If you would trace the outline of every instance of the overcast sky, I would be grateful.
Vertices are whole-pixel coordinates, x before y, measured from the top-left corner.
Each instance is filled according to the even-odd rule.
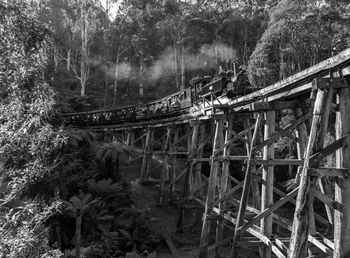
[[[117,11],[118,7],[123,0],[118,0],[118,2],[112,5],[110,12],[110,19],[114,19],[115,16]],[[108,0],[100,0],[101,3],[104,8],[105,8],[106,4],[106,1]]]

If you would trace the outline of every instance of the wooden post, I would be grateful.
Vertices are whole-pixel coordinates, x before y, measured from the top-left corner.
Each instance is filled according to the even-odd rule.
[[[260,208],[261,200],[260,195],[260,191],[258,188],[258,182],[252,178],[251,189],[252,187],[252,193],[253,205],[256,209],[258,205]],[[250,150],[251,146],[250,146],[252,139],[252,134],[250,129],[247,133],[246,132],[245,138],[247,141],[245,145],[246,149],[246,154],[248,158],[250,154]],[[250,119],[248,118],[246,119],[245,119],[243,123],[244,125],[244,129],[245,129],[249,128],[250,124]],[[253,174],[255,170],[255,166],[252,166],[252,172]],[[259,192],[259,197],[257,196],[257,192]],[[258,201],[259,199],[259,203]]]
[[[170,202],[172,200],[174,196],[176,183],[172,183],[176,178],[177,159],[177,155],[175,154],[174,153],[171,157],[171,164],[170,177],[170,181],[172,184],[170,188],[169,199]],[[177,147],[179,136],[179,127],[176,127],[174,130],[174,137],[172,143],[171,141],[171,146],[170,148],[171,152],[175,152],[177,151]]]
[[[322,118],[322,122],[325,126],[321,126],[321,130],[318,143],[316,149],[317,151],[321,150],[324,146],[326,134],[328,127],[329,116],[331,109],[333,97],[333,93],[334,89],[330,87],[326,89],[328,90],[328,91]],[[318,184],[322,193],[327,195],[328,196],[331,194],[330,191],[327,178],[325,178],[322,182],[322,179],[318,180]],[[333,224],[333,215],[332,211],[328,205],[324,204],[329,222],[331,223],[329,224]]]
[[[141,170],[141,182],[144,182],[146,178],[147,168],[147,166],[149,166],[148,162],[149,160],[149,149],[151,140],[151,136],[152,132],[151,128],[147,128],[146,134],[146,138],[144,148],[144,152],[142,165]]]
[[[274,166],[269,165],[263,167],[262,179],[266,182],[262,184],[261,212],[268,208],[273,204],[273,188],[274,170]],[[275,129],[275,115],[276,117],[275,111],[266,111],[265,114],[265,118],[264,141],[268,138],[274,133]],[[261,233],[265,234],[266,237],[270,238],[272,235],[272,214],[267,216],[261,220]],[[273,142],[263,148],[263,160],[269,160],[274,159],[274,142]],[[263,258],[271,258],[271,246],[263,246],[262,248]]]
[[[230,173],[229,168],[230,161],[229,160],[225,160],[224,162],[223,160],[221,179],[218,196],[220,200],[227,191],[228,187],[228,181]],[[222,221],[222,218],[218,218],[217,223],[216,238],[216,242],[218,242],[222,240],[223,236],[224,225],[225,221]],[[232,120],[228,120],[227,122],[227,126],[225,134],[225,143],[226,143],[231,139],[232,135]],[[230,145],[228,145],[224,148],[223,153],[223,157],[228,157],[230,153]],[[224,202],[219,202],[218,207],[218,208],[221,213],[222,214],[225,209],[225,204],[226,200],[222,201]]]
[[[131,147],[133,145],[134,137],[134,133],[132,129],[129,129],[127,133],[126,143],[125,141],[126,146]],[[132,158],[130,155],[128,158],[129,162]]]
[[[350,185],[350,178],[337,178],[335,185],[335,201],[342,203],[344,208],[342,213],[335,209],[334,216],[334,258],[344,258],[350,256]],[[336,134],[337,138],[350,132],[350,87],[347,88],[339,89],[339,112],[337,112],[336,127]],[[340,168],[350,168],[350,141],[348,137],[347,142],[341,150],[337,151],[337,166]]]
[[[184,213],[184,204],[188,196],[189,192],[190,183],[189,181],[191,173],[192,175],[193,165],[192,161],[193,157],[193,153],[194,154],[196,150],[196,146],[199,128],[199,124],[198,121],[193,121],[193,128],[192,137],[190,142],[190,146],[188,147],[189,151],[187,162],[187,169],[184,183],[183,192],[183,196],[179,210],[179,213],[177,225],[177,228],[179,231],[182,226],[183,219]]]
[[[169,151],[170,144],[171,140],[172,132],[172,126],[168,126],[167,129],[167,134],[163,150],[164,153],[163,158],[162,168],[161,173],[160,182],[159,195],[160,193],[159,200],[159,205],[162,205],[164,190],[165,183],[165,179],[169,173],[168,167]]]
[[[261,120],[262,120],[261,114],[257,114],[256,120],[255,127],[252,139],[249,158],[247,164],[244,182],[243,187],[239,209],[237,217],[237,222],[235,228],[233,242],[235,242],[238,237],[237,233],[240,226],[241,226],[244,219],[248,198],[252,174],[251,173],[251,169],[254,158],[255,160],[256,151],[254,151],[254,146],[256,145],[260,131]]]
[[[255,208],[260,210],[261,206],[261,197],[260,193],[259,184],[256,177],[254,176],[253,175],[251,186],[252,190],[253,204]],[[248,157],[250,155],[251,147],[250,145],[252,141],[252,134],[250,129],[246,134],[246,137],[245,137],[247,141],[246,146],[246,151]],[[248,118],[244,120],[244,128],[245,130],[249,128],[250,126],[250,119]],[[254,164],[251,168],[252,174],[255,174],[256,167]]]
[[[189,156],[187,156],[191,158],[191,161],[194,157],[193,156],[192,149],[194,146],[192,145],[193,135],[195,128],[196,127],[193,127],[193,131],[191,131],[191,125],[188,125],[187,130],[187,144]],[[188,176],[188,190],[190,193],[193,187],[194,180],[193,175],[193,173],[189,173]],[[185,177],[186,179],[187,177],[187,173]]]
[[[147,171],[146,178],[147,176],[148,178],[152,171],[152,154],[153,156],[152,150],[153,152],[154,138],[155,128],[151,128],[150,136],[150,140],[148,148],[147,165]]]
[[[204,248],[208,243],[209,223],[207,218],[210,212],[209,208],[215,199],[215,190],[217,185],[217,181],[219,166],[219,161],[214,157],[216,156],[215,152],[219,145],[221,141],[220,137],[222,137],[223,125],[223,121],[224,120],[220,119],[215,121],[215,126],[216,124],[215,131],[211,160],[211,165],[207,195],[205,206],[205,210],[203,216],[202,233],[201,231],[200,249]]]
[[[303,160],[304,159],[304,155],[307,143],[308,136],[306,124],[305,123],[301,123],[301,124],[297,126],[296,131],[296,135],[299,140],[296,145],[297,145],[297,155],[299,160]],[[301,165],[298,169],[295,179],[295,183],[299,185],[301,172],[302,171],[302,167]],[[303,112],[301,108],[297,108],[296,113],[296,118],[298,119],[302,117],[303,116]]]
[[[309,228],[309,208],[310,208],[308,199],[309,197],[308,192],[310,185],[310,180],[308,176],[307,171],[309,167],[309,159],[311,155],[312,155],[316,145],[317,132],[321,124],[322,114],[325,96],[325,92],[322,90],[318,90],[314,106],[313,117],[310,133],[307,146],[305,153],[305,158],[302,172],[301,172],[299,188],[296,205],[292,230],[289,258],[302,258],[306,257],[307,253],[307,249]]]
[[[196,163],[195,172],[195,188],[197,189],[201,186],[202,182],[202,178],[201,180],[202,174],[202,162],[198,162]],[[200,125],[199,132],[199,145],[203,143],[205,140],[205,133],[206,127],[205,123],[203,123]],[[197,158],[200,159],[203,157],[203,150],[204,148],[201,149],[197,151]],[[199,190],[199,195],[202,196],[203,194],[203,189]]]
[[[125,142],[126,146],[129,146],[131,143],[131,130],[128,130],[127,132],[126,141]]]

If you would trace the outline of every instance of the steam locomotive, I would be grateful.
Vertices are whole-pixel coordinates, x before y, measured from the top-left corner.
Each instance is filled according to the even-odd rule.
[[[140,121],[151,119],[158,119],[173,116],[182,112],[190,108],[196,103],[215,96],[225,95],[232,99],[252,92],[258,90],[250,84],[245,70],[241,70],[237,75],[233,71],[221,72],[217,75],[213,77],[210,76],[198,77],[193,78],[190,82],[191,86],[185,89],[155,101],[147,104],[113,108],[102,110],[69,114],[62,115],[65,124],[72,124],[80,126],[89,126],[115,124]]]

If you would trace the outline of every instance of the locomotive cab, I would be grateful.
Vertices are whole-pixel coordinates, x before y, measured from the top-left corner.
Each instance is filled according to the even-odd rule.
[[[246,71],[242,69],[238,74],[231,77],[231,79],[229,78],[227,85],[227,97],[232,98],[248,94],[254,91],[254,90],[249,81]]]
[[[192,97],[195,102],[196,102],[202,97],[201,93],[202,93],[204,87],[211,81],[212,77],[210,76],[205,76],[203,77],[195,77],[190,80],[190,82],[192,90]]]

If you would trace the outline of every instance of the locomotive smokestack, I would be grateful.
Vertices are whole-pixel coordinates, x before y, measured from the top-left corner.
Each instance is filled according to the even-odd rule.
[[[236,70],[236,63],[237,62],[233,61],[233,67],[234,75],[235,77],[237,73]]]

